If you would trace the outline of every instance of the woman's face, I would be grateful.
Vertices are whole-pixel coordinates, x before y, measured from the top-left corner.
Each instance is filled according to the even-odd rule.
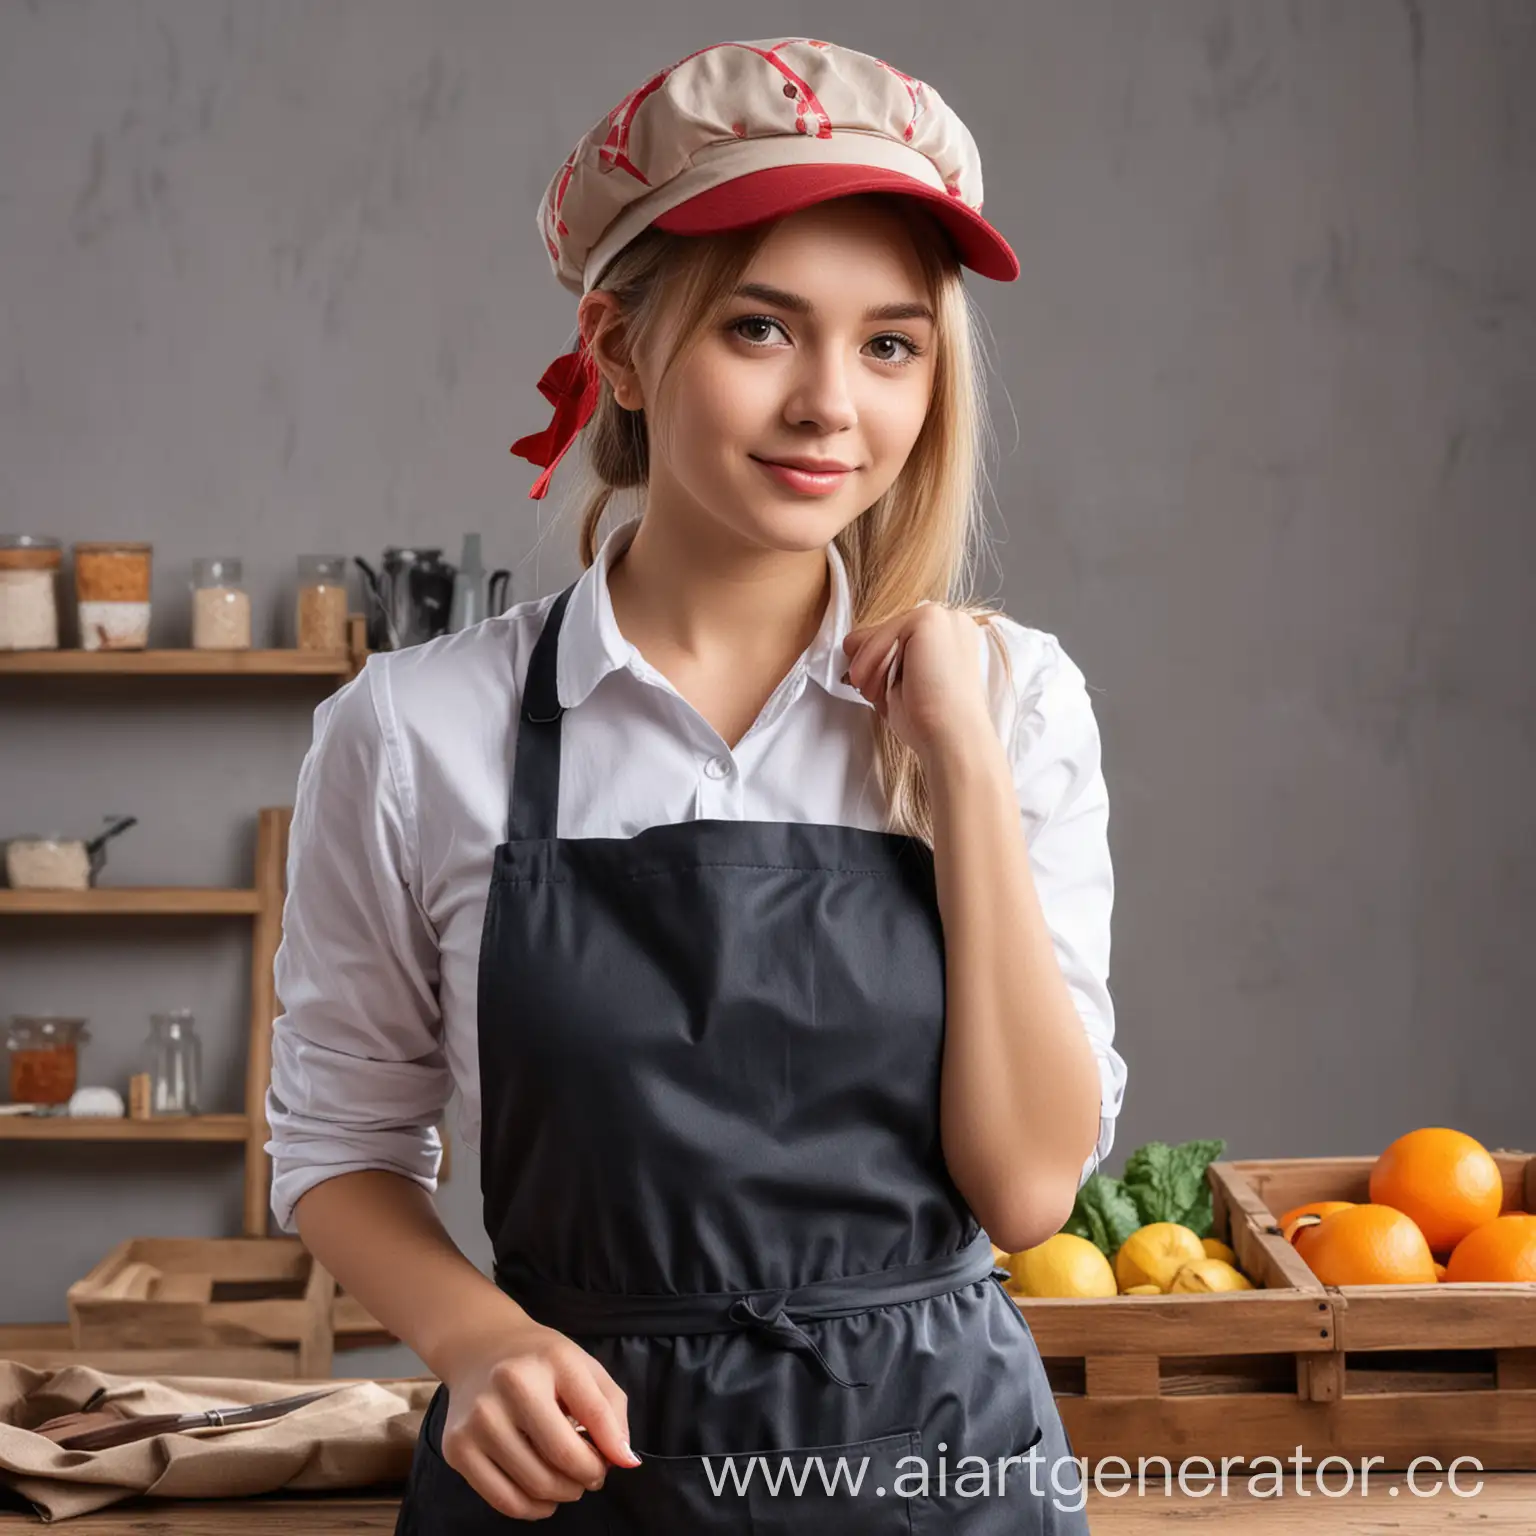
[[[674,368],[658,398],[657,359],[665,356],[670,336],[660,336],[654,355],[637,357],[637,375],[652,437],[647,512],[661,502],[685,516],[716,518],[747,543],[769,548],[806,550],[824,545],[884,493],[904,466],[929,408],[934,375],[935,325],[918,256],[904,220],[877,200],[858,198],[820,204],[781,220],[748,267],[724,316]],[[800,458],[831,461],[847,467],[815,494],[774,474],[763,462]]]

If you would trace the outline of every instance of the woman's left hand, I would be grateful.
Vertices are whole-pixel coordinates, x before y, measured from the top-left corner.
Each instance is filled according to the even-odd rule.
[[[968,614],[936,602],[926,601],[881,623],[850,630],[842,643],[850,663],[844,680],[861,691],[900,738],[926,762],[935,752],[996,735],[987,701],[978,648],[978,622]]]

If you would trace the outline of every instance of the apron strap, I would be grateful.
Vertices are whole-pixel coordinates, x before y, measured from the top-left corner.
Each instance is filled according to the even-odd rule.
[[[557,686],[558,639],[563,617],[576,583],[572,583],[558,595],[548,612],[527,665],[518,724],[508,819],[508,841],[556,838],[561,752],[561,717],[565,711],[559,701]]]
[[[494,1266],[494,1282],[539,1322],[573,1336],[635,1334],[667,1335],[747,1331],[771,1345],[813,1357],[830,1380],[843,1387],[860,1387],[871,1383],[847,1381],[835,1372],[799,1322],[847,1316],[873,1308],[941,1295],[983,1280],[1006,1278],[1007,1271],[995,1265],[990,1237],[983,1228],[963,1249],[909,1265],[814,1282],[798,1288],[694,1294],[634,1294],[591,1291],[562,1285],[532,1274],[523,1263]]]

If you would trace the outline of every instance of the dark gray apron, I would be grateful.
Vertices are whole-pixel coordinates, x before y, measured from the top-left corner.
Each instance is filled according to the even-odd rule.
[[[516,741],[508,840],[496,850],[480,954],[478,1011],[483,1209],[499,1285],[537,1320],[576,1339],[624,1389],[637,1468],[609,1467],[604,1488],[562,1505],[538,1527],[554,1533],[679,1536],[702,1531],[863,1536],[1085,1532],[1079,1477],[1028,1323],[1002,1288],[988,1239],[947,1174],[938,1132],[945,993],[944,951],[931,850],[918,838],[839,825],[705,819],[651,827],[632,837],[557,838],[561,737],[555,658],[569,587],[554,601],[530,659]],[[526,1528],[494,1511],[440,1455],[447,1387],[439,1388],[423,1420],[396,1536]]]

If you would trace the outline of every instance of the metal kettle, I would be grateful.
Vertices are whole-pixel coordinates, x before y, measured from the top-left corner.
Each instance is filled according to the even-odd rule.
[[[353,560],[363,575],[368,646],[374,650],[403,649],[447,632],[453,595],[455,567],[443,559],[441,548],[391,546],[384,551],[381,567],[377,573],[359,556]]]

